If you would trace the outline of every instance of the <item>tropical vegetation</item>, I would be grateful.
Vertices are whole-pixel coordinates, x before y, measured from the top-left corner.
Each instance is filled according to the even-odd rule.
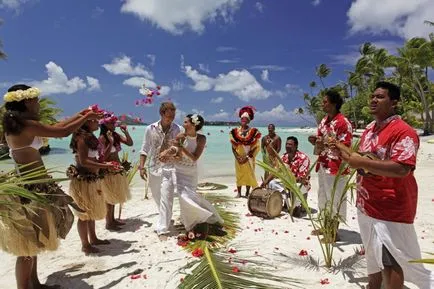
[[[424,136],[434,133],[434,85],[432,72],[434,67],[434,33],[431,33],[428,39],[417,37],[408,40],[399,48],[391,53],[384,48],[380,48],[369,42],[362,44],[359,50],[360,55],[352,70],[347,71],[347,78],[332,85],[326,86],[326,79],[333,71],[325,64],[320,65],[314,70],[318,80],[309,82],[310,92],[303,95],[306,107],[297,109],[299,114],[311,114],[318,123],[324,115],[321,106],[322,99],[326,90],[331,89],[337,90],[347,99],[342,108],[342,112],[357,125],[365,125],[372,121],[372,117],[369,112],[368,99],[378,81],[390,81],[400,86],[402,93],[402,99],[400,107],[400,113],[405,120],[415,127],[423,129]],[[433,22],[426,21],[427,25],[433,25]]]

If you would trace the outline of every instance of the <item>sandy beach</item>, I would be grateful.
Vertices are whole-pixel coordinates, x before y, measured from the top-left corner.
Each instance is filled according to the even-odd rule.
[[[127,223],[120,232],[110,232],[104,229],[104,221],[97,222],[97,235],[111,241],[111,245],[101,246],[101,254],[87,257],[81,252],[81,245],[75,225],[65,240],[63,240],[58,251],[41,254],[39,258],[39,275],[41,280],[49,284],[59,284],[64,288],[72,289],[111,288],[176,288],[186,273],[178,270],[194,258],[176,243],[176,233],[166,241],[161,242],[153,231],[153,226],[157,220],[157,208],[151,196],[149,200],[144,199],[144,183],[136,177],[132,192],[134,198],[124,205],[122,217]],[[250,266],[248,260],[258,260],[266,262],[275,268],[273,274],[298,279],[301,283],[299,288],[364,288],[367,281],[365,258],[355,252],[362,246],[360,238],[354,205],[349,206],[347,225],[340,230],[342,241],[337,243],[335,249],[335,261],[345,260],[334,272],[308,265],[307,258],[298,256],[301,250],[306,250],[313,259],[322,261],[322,254],[316,237],[309,236],[312,229],[308,219],[296,219],[293,223],[287,214],[283,214],[278,218],[266,220],[248,214],[246,198],[234,199],[233,203],[228,205],[228,209],[240,214],[242,229],[228,247],[236,249],[236,255],[247,260],[245,266]],[[434,167],[434,144],[427,144],[428,138],[422,138],[416,173],[419,189],[418,211],[415,225],[423,256],[427,257],[426,252],[433,252],[434,230],[434,201],[433,196],[434,184],[432,180]],[[1,267],[0,274],[0,288],[16,288],[14,269],[16,257],[0,252]],[[218,192],[230,196],[234,195],[234,178],[220,177],[203,180],[229,185],[227,189]],[[316,208],[317,175],[313,173],[312,178],[312,190],[309,196],[309,203],[312,208]],[[175,200],[174,216],[175,226],[179,224],[179,206]],[[141,272],[139,279],[131,279],[130,274]],[[329,284],[321,284],[321,280],[328,278]],[[405,284],[410,288],[417,288],[411,284]]]

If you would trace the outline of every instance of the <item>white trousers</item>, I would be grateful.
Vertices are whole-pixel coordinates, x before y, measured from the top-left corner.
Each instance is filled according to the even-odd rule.
[[[382,246],[384,245],[397,262],[402,269],[404,274],[404,279],[409,282],[413,283],[422,289],[434,289],[434,274],[423,266],[423,264],[409,263],[410,260],[421,259],[421,254],[415,230],[413,224],[407,224],[380,220],[367,216],[358,210],[358,219],[362,241],[365,248],[365,255],[367,263],[367,268],[368,274],[372,274],[380,272],[384,269],[382,258]]]
[[[269,182],[268,187],[271,189],[276,190],[282,193],[282,196],[284,201],[286,200],[286,196],[285,195],[286,193],[286,189],[280,179],[274,179]],[[306,200],[307,198],[307,191],[305,187],[303,185],[300,189]],[[301,205],[301,202],[298,197],[295,197],[295,206],[297,206]],[[290,197],[292,197],[292,194],[290,194]]]
[[[159,218],[158,222],[156,226],[156,231],[158,235],[168,233],[171,224],[171,220],[173,212],[173,203],[175,187],[176,178],[175,173],[175,169],[163,169],[161,176],[156,176],[149,173],[149,188],[156,204],[158,209],[159,214]]]
[[[318,194],[318,209],[320,210],[325,208],[327,203],[332,201],[332,194],[335,180],[337,176],[331,175],[326,173],[324,168],[321,165],[318,174],[318,181],[319,185]],[[338,212],[341,217],[343,221],[346,221],[347,209],[347,198],[346,196],[339,209],[339,204],[343,195],[348,178],[347,176],[340,176],[336,184],[336,189],[334,194],[333,203],[333,213]]]

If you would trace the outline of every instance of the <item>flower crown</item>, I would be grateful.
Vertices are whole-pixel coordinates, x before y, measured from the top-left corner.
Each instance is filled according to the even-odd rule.
[[[18,102],[23,100],[37,98],[40,94],[40,90],[35,87],[24,90],[20,90],[8,92],[4,95],[4,102],[11,102],[16,101]]]
[[[116,123],[118,122],[118,117],[116,117],[113,113],[105,111],[104,113],[104,117],[99,122],[99,124]]]
[[[198,114],[193,114],[191,117],[191,122],[196,126],[200,124],[201,123],[199,119]]]

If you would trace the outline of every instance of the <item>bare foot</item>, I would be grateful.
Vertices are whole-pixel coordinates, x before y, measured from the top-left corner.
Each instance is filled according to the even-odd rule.
[[[119,220],[121,219],[117,219],[113,221],[114,224],[118,226],[121,226],[126,224],[126,222]]]
[[[89,243],[92,245],[106,245],[110,244],[110,241],[106,240],[97,239]]]
[[[160,241],[167,241],[168,237],[168,236],[163,234],[158,236]]]
[[[112,223],[114,224],[108,224],[106,225],[106,229],[110,231],[119,231],[122,229],[116,225],[118,224]]]
[[[86,256],[90,255],[91,254],[95,254],[100,252],[101,251],[97,248],[91,245],[87,245],[89,246],[82,247],[82,252],[84,252]]]

